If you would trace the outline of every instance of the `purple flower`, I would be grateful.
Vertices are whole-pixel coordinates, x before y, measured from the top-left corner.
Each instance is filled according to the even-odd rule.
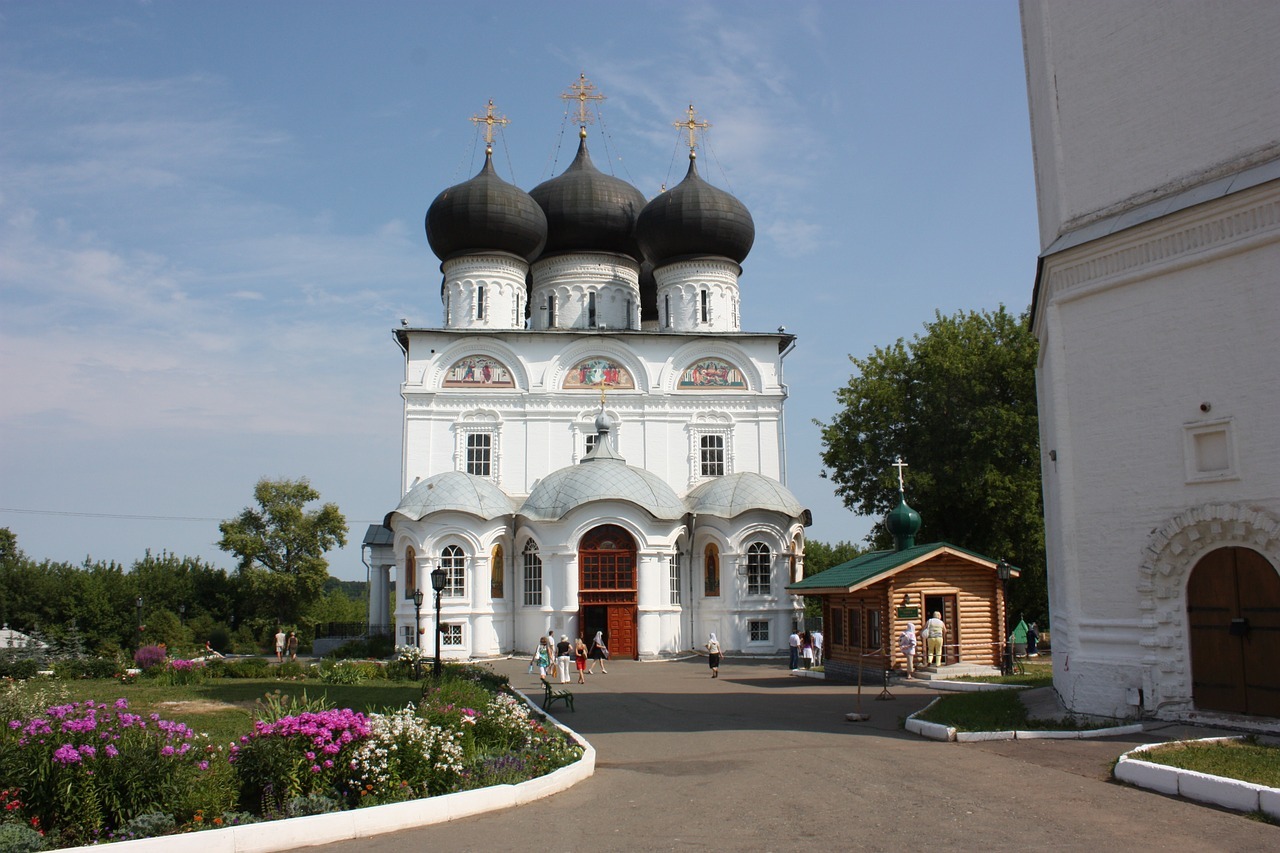
[[[72,746],[68,744],[64,744],[57,749],[53,755],[53,760],[57,763],[67,765],[78,763],[82,760],[79,752]]]
[[[209,766],[209,762],[204,760],[198,762],[197,766],[198,766],[200,770],[204,771],[208,770]]]
[[[105,754],[109,757],[113,758],[119,756],[119,752],[112,744],[108,744],[104,749]]]
[[[127,710],[129,706],[127,700],[123,697],[117,699],[114,704],[114,707],[118,710]]]
[[[160,755],[167,757],[173,756],[175,753],[174,747],[167,745],[160,750]]]

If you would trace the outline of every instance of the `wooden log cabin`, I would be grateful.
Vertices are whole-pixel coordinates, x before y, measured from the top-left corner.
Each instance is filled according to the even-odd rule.
[[[787,586],[788,593],[822,598],[825,672],[831,678],[854,678],[860,665],[865,679],[887,670],[905,673],[906,659],[899,649],[898,638],[911,621],[918,631],[933,612],[940,612],[947,629],[943,648],[944,665],[968,674],[999,673],[1006,636],[1004,586],[998,575],[1001,562],[945,542],[915,546],[914,537],[920,526],[919,515],[907,505],[900,492],[900,503],[885,520],[895,539],[895,549],[868,553]],[[925,643],[921,635],[916,655],[916,669],[925,669]],[[1010,575],[1016,578],[1018,571],[1010,567]]]

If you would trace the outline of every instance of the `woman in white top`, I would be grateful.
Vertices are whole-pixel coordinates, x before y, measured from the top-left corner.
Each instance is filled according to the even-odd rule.
[[[914,675],[914,659],[917,649],[917,637],[914,622],[908,622],[905,630],[899,635],[899,647],[906,660],[907,677],[911,679]]]
[[[717,678],[722,654],[721,648],[715,633],[713,631],[709,636],[709,640],[707,646],[709,666],[712,673],[712,678]]]

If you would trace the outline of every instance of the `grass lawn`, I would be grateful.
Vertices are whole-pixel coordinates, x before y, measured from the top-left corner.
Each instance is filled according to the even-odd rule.
[[[1264,744],[1250,738],[1239,741],[1229,741],[1210,743],[1174,743],[1150,749],[1140,754],[1141,760],[1280,789],[1280,746]]]
[[[1051,660],[1037,658],[1035,659],[1025,659],[1025,674],[1006,676],[968,676],[957,678],[958,681],[972,681],[988,683],[1015,684],[1034,688],[1038,687],[1051,686],[1053,674]]]
[[[917,717],[928,722],[937,723],[963,731],[1054,730],[1078,730],[1098,728],[1099,724],[1079,720],[1072,718],[1045,720],[1029,719],[1026,707],[1020,699],[1018,689],[974,693],[963,693],[946,696]]]
[[[198,732],[208,733],[213,742],[227,743],[250,731],[255,718],[254,705],[267,694],[277,693],[281,696],[300,697],[304,691],[309,699],[325,698],[331,706],[366,712],[396,710],[418,702],[422,695],[422,685],[415,682],[369,682],[359,685],[332,685],[317,681],[282,681],[275,679],[212,679],[192,685],[163,685],[145,680],[126,685],[113,678],[57,682],[68,690],[70,701],[92,700],[109,704],[118,698],[125,697],[134,713],[158,713],[162,718],[185,723]]]

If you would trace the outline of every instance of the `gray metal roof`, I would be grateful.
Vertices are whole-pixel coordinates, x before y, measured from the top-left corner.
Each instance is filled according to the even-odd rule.
[[[392,545],[394,542],[394,536],[391,530],[383,525],[376,525],[372,524],[368,526],[362,544],[368,546],[377,546]]]
[[[779,482],[754,472],[743,472],[719,477],[701,484],[690,492],[686,499],[691,512],[726,518],[733,518],[752,509],[763,509],[782,513],[797,518],[804,516],[806,510],[789,490]]]
[[[685,505],[665,481],[648,471],[628,465],[616,458],[598,458],[557,470],[544,478],[536,485],[520,510],[521,514],[531,519],[548,521],[559,519],[575,507],[592,501],[611,500],[625,501],[640,507],[657,519],[678,519],[686,513]]]
[[[392,515],[398,514],[415,521],[433,513],[444,511],[455,511],[467,513],[487,520],[512,513],[515,507],[511,499],[490,480],[458,471],[451,471],[432,476],[416,485],[404,496],[396,509],[387,515],[384,523],[389,526]]]

